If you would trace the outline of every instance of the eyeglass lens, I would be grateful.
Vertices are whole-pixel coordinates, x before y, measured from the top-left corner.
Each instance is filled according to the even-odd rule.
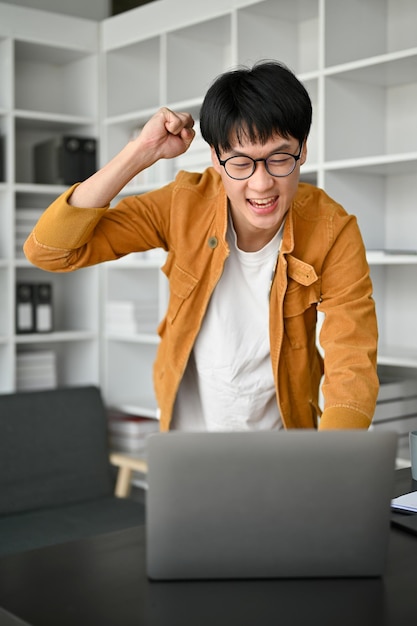
[[[297,159],[293,155],[282,153],[276,153],[264,160],[265,166],[270,175],[278,177],[284,177],[289,175],[295,168]],[[231,177],[237,179],[244,179],[249,177],[254,173],[256,166],[256,161],[247,156],[236,156],[230,158],[225,161],[224,166],[227,174]]]

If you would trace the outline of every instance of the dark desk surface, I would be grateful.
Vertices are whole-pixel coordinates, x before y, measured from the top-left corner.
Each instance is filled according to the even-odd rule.
[[[0,560],[0,606],[34,626],[224,626],[269,626],[278,623],[283,626],[313,625],[330,626],[408,626],[417,619],[417,536],[392,527],[386,573],[382,579],[341,579],[183,582],[148,582],[145,570],[145,539],[144,526],[129,530],[5,557]],[[397,472],[395,496],[416,487],[407,469]]]

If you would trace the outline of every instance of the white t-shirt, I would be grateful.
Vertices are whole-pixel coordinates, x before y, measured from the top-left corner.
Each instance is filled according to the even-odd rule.
[[[222,275],[213,293],[177,395],[171,428],[179,430],[195,430],[222,431],[268,430],[282,428],[277,401],[270,356],[269,327],[269,295],[271,280],[276,264],[282,233],[282,228],[264,248],[255,252],[244,252],[237,247],[236,235],[230,220],[227,237],[231,253],[226,261]]]

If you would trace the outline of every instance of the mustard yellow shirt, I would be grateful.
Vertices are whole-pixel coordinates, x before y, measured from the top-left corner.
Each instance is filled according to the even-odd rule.
[[[368,428],[373,417],[378,390],[378,379],[376,371],[377,325],[370,276],[363,243],[356,220],[322,190],[307,184],[300,184],[285,223],[281,248],[270,295],[269,329],[271,358],[278,405],[285,428],[316,428],[320,412],[318,401],[319,384],[323,374],[324,409],[319,428]],[[201,174],[182,172],[169,185],[142,195],[126,197],[113,208],[76,208],[68,204],[71,188],[54,201],[42,216],[24,246],[26,256],[33,264],[50,271],[66,272],[123,256],[130,253],[160,247],[169,252],[163,270],[169,281],[170,296],[166,315],[158,329],[161,340],[154,366],[154,386],[161,417],[161,430],[169,429],[176,394],[211,295],[216,286],[229,253],[226,237],[227,221],[227,198],[219,176],[211,167]],[[325,314],[319,341],[324,352],[324,365],[316,346],[317,310]]]

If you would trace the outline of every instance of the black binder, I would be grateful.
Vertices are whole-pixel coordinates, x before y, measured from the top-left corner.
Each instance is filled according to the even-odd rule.
[[[18,282],[16,286],[16,333],[21,334],[21,333],[50,332],[53,330],[53,314],[52,287],[52,283],[46,283]]]
[[[86,179],[96,171],[96,139],[88,137],[83,137],[71,135],[67,135],[60,137],[56,137],[34,146],[34,164],[35,182],[43,184],[62,184],[69,185]]]
[[[53,329],[53,318],[52,295],[52,287],[51,283],[39,283],[34,285],[35,324],[35,331],[40,333],[45,332],[51,332]]]
[[[36,325],[35,318],[34,291],[34,284],[19,282],[16,286],[16,333],[30,333],[35,332]]]

